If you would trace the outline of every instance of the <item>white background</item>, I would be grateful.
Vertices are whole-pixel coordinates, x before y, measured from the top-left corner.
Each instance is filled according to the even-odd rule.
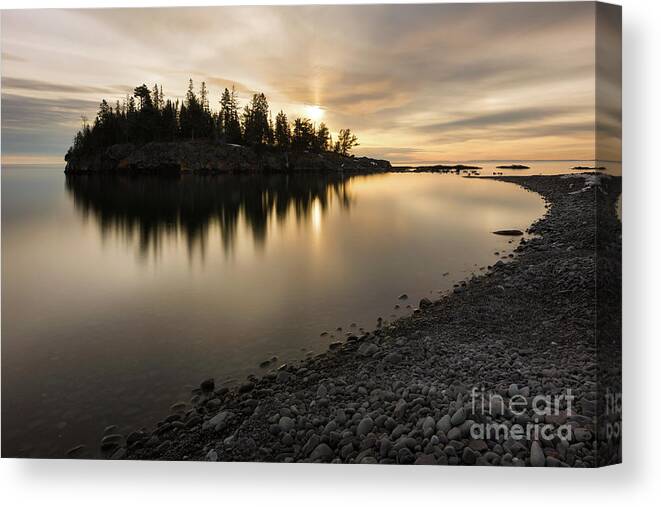
[[[661,427],[659,387],[661,383],[661,335],[658,324],[661,311],[659,268],[661,262],[659,236],[659,202],[661,132],[659,112],[661,44],[661,3],[657,0],[623,0],[624,90],[624,352],[624,464],[599,470],[360,466],[121,462],[60,460],[1,460],[0,465],[0,502],[7,506],[34,505],[62,506],[171,505],[295,505],[414,504],[465,506],[490,504],[617,505],[657,504],[661,495]],[[259,3],[254,2],[162,0],[156,1],[0,1],[1,8],[68,7],[98,7]]]

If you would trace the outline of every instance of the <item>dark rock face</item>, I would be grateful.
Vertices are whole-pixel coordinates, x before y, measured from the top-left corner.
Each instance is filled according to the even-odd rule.
[[[306,152],[294,153],[285,153],[270,147],[255,149],[243,146],[210,141],[192,141],[188,142],[154,142],[139,146],[131,144],[117,144],[90,156],[68,159],[64,172],[71,173],[106,172],[136,173],[179,173],[202,172],[232,173],[271,172],[330,172],[337,171],[360,172],[378,172],[391,170],[390,162],[362,157],[350,157],[328,152],[322,154]]]

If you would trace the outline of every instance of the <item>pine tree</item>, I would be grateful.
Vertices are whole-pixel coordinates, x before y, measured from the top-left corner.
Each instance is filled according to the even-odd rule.
[[[145,109],[152,108],[153,104],[150,90],[144,83],[142,85],[134,89],[134,96],[140,100],[140,110]]]
[[[275,141],[278,146],[286,151],[289,147],[291,142],[291,133],[289,124],[287,118],[286,114],[282,110],[276,115],[275,128]]]
[[[313,149],[315,144],[315,134],[314,127],[310,119],[304,118],[297,118],[294,123],[291,139],[291,145],[293,149],[301,151]]]
[[[315,137],[315,150],[319,152],[323,152],[328,150],[330,139],[330,133],[324,122],[321,122],[316,132]]]
[[[156,110],[158,110],[162,109],[162,98],[157,84],[155,84],[151,93],[152,93],[152,97],[153,105]]]
[[[163,108],[161,119],[162,130],[161,130],[163,139],[169,141],[174,141],[176,138],[178,129],[177,114],[178,104],[174,104],[171,100],[167,100]]]
[[[194,90],[193,80],[189,78],[189,84],[185,100],[182,104],[179,112],[180,126],[179,124],[180,135],[185,139],[189,139],[193,140],[200,135],[199,128],[199,116],[201,109],[199,100]]]
[[[194,84],[192,78],[189,78],[189,84],[186,96],[186,100],[185,103],[186,107],[190,107],[192,103],[193,104],[197,104],[197,98],[194,91]]]
[[[220,101],[221,107],[219,122],[222,128],[221,134],[228,143],[238,144],[242,142],[242,135],[238,112],[238,103],[233,85],[231,92],[225,87]]]
[[[269,111],[268,125],[267,140],[268,141],[266,141],[268,145],[273,145],[275,140],[274,133],[274,126],[271,112]]]
[[[269,111],[267,99],[263,93],[253,95],[251,102],[245,106],[243,115],[244,135],[244,141],[248,144],[255,145],[268,144],[272,136],[269,123]]]
[[[204,80],[201,84],[200,91],[200,104],[201,108],[205,111],[209,111],[209,107],[208,94],[207,88],[205,83]]]

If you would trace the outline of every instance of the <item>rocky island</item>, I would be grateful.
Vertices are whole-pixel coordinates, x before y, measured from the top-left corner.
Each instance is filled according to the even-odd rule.
[[[153,142],[140,145],[128,143],[112,145],[87,154],[70,156],[66,161],[65,172],[69,174],[101,172],[115,172],[125,174],[147,173],[156,174],[187,173],[247,173],[270,172],[348,172],[355,173],[391,171],[391,162],[363,157],[356,157],[330,151],[319,152],[309,151],[285,151],[272,147],[265,146],[258,149],[251,147],[210,140],[193,141]]]
[[[476,171],[481,169],[481,167],[472,165],[458,164],[449,165],[443,164],[436,164],[438,165],[418,166],[398,166],[394,169],[399,170],[405,170],[413,172],[437,172],[444,173],[454,171],[458,173],[462,171]]]
[[[335,138],[323,121],[318,124],[309,118],[296,118],[291,125],[286,114],[280,110],[273,123],[267,99],[263,93],[256,93],[240,112],[236,91],[225,88],[220,99],[220,111],[214,112],[210,107],[207,88],[204,81],[197,93],[191,79],[185,100],[181,102],[164,98],[162,89],[157,84],[151,90],[144,84],[135,88],[133,95],[113,106],[104,99],[92,124],[83,118],[83,125],[65,156],[67,174],[105,172],[169,174],[195,172],[235,173],[258,172],[378,172],[392,169],[388,161],[352,156],[350,151],[360,143],[350,129],[340,129]]]

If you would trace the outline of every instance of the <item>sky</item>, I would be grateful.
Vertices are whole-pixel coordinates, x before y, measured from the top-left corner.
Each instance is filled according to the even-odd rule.
[[[2,80],[2,163],[60,163],[84,115],[93,120],[102,97],[114,103],[141,84],[161,84],[166,97],[182,98],[190,76],[197,85],[206,80],[212,108],[217,108],[222,88],[235,86],[243,103],[255,92],[265,92],[273,111],[284,110],[291,118],[308,115],[317,105],[332,133],[349,126],[361,141],[355,153],[405,164],[476,160],[593,160],[598,137],[599,159],[621,160],[620,126],[621,66],[619,24],[609,15],[596,19],[594,3],[536,3],[339,6],[161,8],[151,9],[20,10],[1,12]]]

